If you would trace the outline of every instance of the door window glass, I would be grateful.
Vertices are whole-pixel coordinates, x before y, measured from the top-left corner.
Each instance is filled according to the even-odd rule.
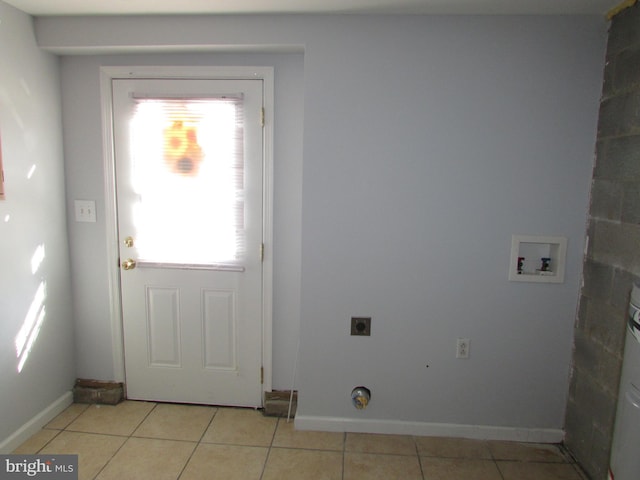
[[[136,106],[130,129],[132,164],[132,186],[138,201],[134,204],[135,243],[140,261],[175,264],[210,265],[222,264],[241,265],[245,249],[244,220],[244,182],[242,97],[220,98],[152,98],[136,99]]]

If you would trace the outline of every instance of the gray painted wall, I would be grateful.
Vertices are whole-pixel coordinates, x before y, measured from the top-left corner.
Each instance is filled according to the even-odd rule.
[[[592,168],[597,105],[601,85],[605,22],[598,18],[431,18],[417,19],[346,19],[334,23],[326,35],[309,47],[305,68],[305,142],[303,206],[302,334],[299,414],[314,416],[515,427],[562,428],[567,390],[572,332],[579,283],[590,172]],[[559,285],[507,282],[510,240],[513,234],[565,235],[569,239],[566,282]],[[349,316],[372,315],[372,336],[367,339],[348,337]],[[372,388],[373,401],[365,412],[358,412],[349,403],[350,388],[362,384]],[[471,338],[471,358],[467,361],[455,359],[456,337]]]
[[[31,17],[0,1],[0,126],[7,198],[0,202],[0,318],[0,443],[70,389],[75,378],[73,325],[71,315],[71,293],[65,207],[58,58],[37,48]],[[33,325],[29,337],[35,332],[40,314],[44,316],[30,350],[24,346],[19,357],[15,338],[26,323]],[[41,262],[31,260],[41,245],[44,249],[44,257]],[[47,293],[44,298],[37,296],[39,290]]]
[[[500,17],[250,16],[246,17],[43,18],[37,21],[38,42],[44,49],[67,54],[150,49],[186,50],[219,48],[264,49],[304,47],[304,111],[303,158],[292,159],[291,167],[302,170],[301,184],[291,177],[292,201],[301,187],[301,251],[282,252],[281,268],[302,265],[300,303],[299,414],[312,417],[423,422],[562,429],[567,395],[572,333],[580,281],[585,222],[605,46],[606,24],[601,17]],[[92,130],[83,140],[92,159],[68,150],[69,199],[79,195],[102,196],[99,160],[93,159],[100,149],[96,68],[82,70],[87,91],[71,80],[73,69],[93,60],[65,59],[65,132]],[[569,240],[565,284],[510,283],[507,279],[511,234],[565,235]],[[85,272],[86,284],[92,285],[95,308],[77,294],[78,331],[83,343],[78,355],[83,375],[108,376],[111,359],[105,341],[106,320],[98,309],[107,302],[104,271]],[[292,353],[297,337],[294,318],[298,305],[275,297],[289,312],[286,321],[274,326],[274,337]],[[99,257],[104,251],[90,243],[101,236],[99,224],[89,236],[72,228],[71,243],[80,256]],[[373,400],[368,409],[358,413],[349,402],[351,387],[362,383],[373,389]],[[371,338],[350,338],[348,324],[351,315],[373,317]],[[293,357],[274,364],[275,388],[286,388]],[[471,338],[471,359],[455,360],[455,338]],[[84,99],[71,110],[93,110],[83,116],[69,117],[71,97],[80,91]],[[281,222],[281,233],[298,227]],[[87,170],[76,176],[75,167]]]

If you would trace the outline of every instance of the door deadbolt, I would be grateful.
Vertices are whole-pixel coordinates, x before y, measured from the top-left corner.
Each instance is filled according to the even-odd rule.
[[[133,247],[134,245],[134,241],[133,237],[129,236],[127,237],[126,237],[124,241],[124,245],[129,248]]]

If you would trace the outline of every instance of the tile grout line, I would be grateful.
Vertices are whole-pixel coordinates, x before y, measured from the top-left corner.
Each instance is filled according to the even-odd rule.
[[[157,405],[155,402],[153,406],[145,416],[135,427],[129,435],[121,435],[107,434],[95,432],[87,432],[71,430],[67,430],[69,426],[84,414],[94,405],[99,405],[95,404],[91,405],[87,408],[65,427],[65,431],[83,434],[88,434],[108,436],[124,438],[126,439],[123,442],[114,452],[111,456],[92,478],[94,480],[98,477],[115,456],[123,447],[131,437],[131,436],[140,425],[155,408]]]
[[[420,455],[419,450],[418,443],[416,439],[416,436],[411,436],[411,437],[413,441],[416,452],[417,457],[421,475],[422,479],[422,480],[426,480],[426,479],[422,462],[422,459]]]
[[[341,480],[344,480],[345,476],[346,464],[346,450],[347,436],[347,432],[342,432],[342,463],[341,476]]]
[[[35,453],[40,453],[43,449],[64,432],[81,434],[96,435],[111,437],[130,438],[126,436],[93,432],[76,431],[68,428],[86,412],[90,409],[91,405],[88,405],[85,409],[68,422],[62,429],[55,429],[43,427],[41,430],[55,430],[58,432]],[[126,442],[126,439],[122,444],[107,461],[103,466],[96,474],[93,478],[94,480],[101,473],[104,468]],[[79,454],[78,459],[79,461]]]
[[[57,430],[57,433],[40,448],[36,451],[36,454],[38,454],[48,445],[64,431],[62,430]],[[56,430],[54,429],[48,429],[51,430]],[[40,430],[45,430],[44,428]]]
[[[73,418],[61,429],[47,428],[47,425],[51,423],[55,418],[50,421],[41,428],[40,431],[47,430],[55,430],[58,432],[50,439],[41,447],[35,452],[38,454],[48,445],[64,431],[65,431],[68,426],[72,423],[81,415],[86,411],[86,407],[85,409]],[[62,414],[63,412],[59,413]]]
[[[276,424],[275,427],[269,446],[268,445],[267,455],[265,459],[259,479],[260,480],[262,480],[266,471],[267,466],[271,453],[273,446],[273,442],[274,440],[280,424],[280,418],[277,418]]]
[[[492,460],[502,480],[505,480],[505,478],[502,470],[499,465],[498,461],[492,458]]]
[[[484,440],[484,442],[491,457],[491,459],[502,480],[505,480],[504,474],[500,468],[498,461],[495,457],[494,453],[491,447],[491,442],[488,440]]]
[[[111,462],[117,454],[124,446],[143,422],[157,406],[157,403],[154,402],[153,407],[149,411],[144,417],[135,427],[120,446],[114,452],[111,456],[98,471],[93,478],[93,480],[97,479],[99,476]],[[84,413],[89,410],[90,407],[83,412]]]
[[[212,407],[216,409],[215,410],[208,423],[201,434],[199,439],[195,442],[196,444],[193,450],[187,459],[178,475],[177,474],[176,480],[180,479],[184,473],[184,472],[199,446],[202,445],[202,440],[206,434],[218,412],[220,408],[216,407]]]

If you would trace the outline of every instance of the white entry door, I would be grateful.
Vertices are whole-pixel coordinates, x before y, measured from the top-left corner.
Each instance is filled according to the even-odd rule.
[[[261,407],[262,319],[263,171],[262,80],[226,80],[112,79],[116,192],[127,397],[131,399]]]

